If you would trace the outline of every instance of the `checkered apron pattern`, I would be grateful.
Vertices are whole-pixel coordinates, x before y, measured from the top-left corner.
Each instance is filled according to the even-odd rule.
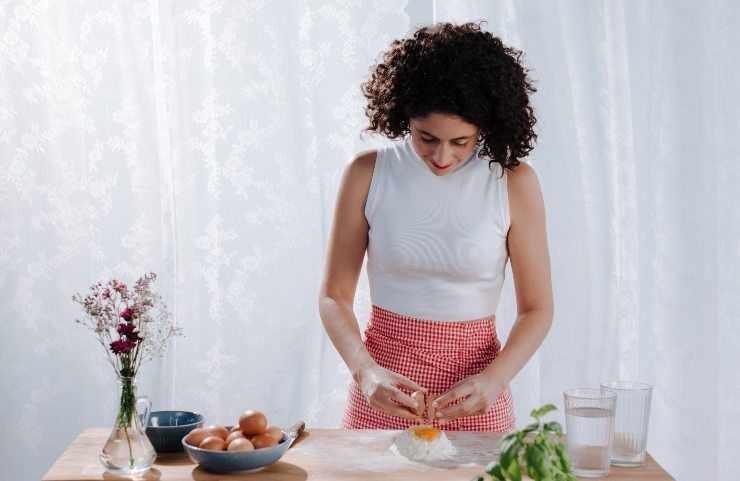
[[[495,315],[485,319],[467,323],[434,321],[404,316],[373,305],[370,318],[363,336],[368,352],[380,366],[402,375],[428,389],[428,395],[439,396],[448,390],[455,382],[480,372],[494,360],[502,348],[495,331]],[[351,379],[341,425],[344,429],[386,429],[403,430],[417,423],[378,411],[368,403],[355,380]],[[426,423],[444,430],[490,431],[507,432],[516,427],[510,388],[507,386],[486,414],[465,417],[447,421],[443,424],[423,417]],[[400,389],[410,394],[404,387]]]

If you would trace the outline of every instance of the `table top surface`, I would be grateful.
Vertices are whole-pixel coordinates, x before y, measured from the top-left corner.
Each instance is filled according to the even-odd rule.
[[[266,481],[319,480],[379,480],[383,479],[406,480],[469,480],[472,476],[485,473],[483,467],[498,456],[497,448],[503,433],[472,431],[445,431],[446,435],[458,450],[459,455],[452,460],[432,462],[416,462],[396,454],[388,449],[400,431],[388,430],[317,429],[305,430],[280,460],[266,467],[256,470],[225,474],[212,473],[191,462],[185,452],[159,454],[153,467],[138,479],[168,481],[229,479]],[[108,428],[88,428],[76,438],[43,478],[44,481],[77,481],[131,479],[106,474],[97,457],[110,432]],[[645,466],[632,468],[612,467],[608,479],[612,481],[630,480],[653,481],[673,481],[672,477],[648,454]]]

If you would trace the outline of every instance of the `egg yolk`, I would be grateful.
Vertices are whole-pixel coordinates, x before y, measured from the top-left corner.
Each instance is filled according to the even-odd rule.
[[[416,437],[430,442],[436,439],[440,436],[440,432],[437,428],[431,427],[421,427],[423,428],[418,428],[413,431]]]

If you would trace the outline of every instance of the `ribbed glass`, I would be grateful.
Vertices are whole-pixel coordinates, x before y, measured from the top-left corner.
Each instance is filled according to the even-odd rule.
[[[609,474],[610,466],[613,424],[616,402],[616,393],[607,390],[597,389],[577,388],[564,391],[564,395],[566,430],[566,445],[573,469],[574,475],[582,477],[601,477]]]
[[[621,381],[601,383],[601,388],[611,390],[617,394],[617,404],[615,418],[611,464],[618,466],[645,466],[647,436],[652,388],[649,384],[639,382]]]

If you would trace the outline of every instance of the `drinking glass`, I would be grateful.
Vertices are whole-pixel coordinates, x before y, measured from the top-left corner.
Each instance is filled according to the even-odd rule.
[[[577,476],[593,478],[609,475],[610,465],[614,416],[617,396],[613,391],[601,389],[577,388],[564,391],[564,395],[566,430],[566,445],[573,469],[573,473]]]
[[[618,466],[645,466],[647,436],[652,388],[649,384],[639,382],[619,381],[601,383],[601,388],[613,391],[617,394],[617,405],[615,415],[611,464]]]

